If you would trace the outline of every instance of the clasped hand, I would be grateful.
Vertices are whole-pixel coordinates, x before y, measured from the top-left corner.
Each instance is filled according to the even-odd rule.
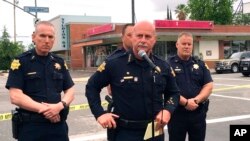
[[[50,120],[50,122],[55,123],[60,122],[61,118],[60,120],[60,116],[59,114],[62,109],[63,109],[63,105],[61,103],[53,104],[46,103],[42,102],[42,106],[43,105],[41,109],[40,109],[38,113],[43,114],[46,119]]]

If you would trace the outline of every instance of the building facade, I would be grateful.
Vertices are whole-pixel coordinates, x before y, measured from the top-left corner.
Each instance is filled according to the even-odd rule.
[[[71,69],[96,69],[99,65],[106,57],[108,55],[118,47],[122,45],[121,36],[122,28],[126,23],[111,23],[111,17],[85,16],[80,16],[60,15],[50,20],[55,25],[56,31],[56,39],[52,51],[65,59]],[[212,21],[194,21],[162,20],[155,20],[154,22],[157,33],[157,42],[154,48],[153,53],[164,59],[176,54],[176,49],[175,45],[179,32],[189,32],[193,34],[194,38],[194,50],[192,54],[200,57],[205,60],[209,67],[213,69],[215,60],[226,58],[232,53],[241,51],[250,50],[250,26],[220,25],[214,25]]]
[[[163,59],[167,59],[168,57],[176,54],[176,49],[175,45],[177,37],[180,32],[189,32],[193,34],[194,38],[194,50],[192,54],[200,57],[205,60],[209,67],[212,68],[214,67],[214,62],[219,59],[227,58],[232,53],[241,51],[250,50],[250,26],[219,25],[215,25],[210,21],[178,21],[156,20],[155,23],[157,34],[157,42],[154,49],[154,54],[158,55]],[[71,51],[72,56],[71,59],[72,63],[71,64],[71,69],[89,69],[97,67],[105,58],[109,54],[114,50],[121,45],[121,29],[123,25],[119,24],[110,24],[110,28],[107,28],[107,24],[88,29],[88,31],[86,33],[87,37],[72,44]],[[91,30],[98,31],[88,34]],[[73,54],[77,56],[73,57]]]
[[[108,17],[102,16],[82,16],[64,15],[60,15],[50,20],[51,22],[55,27],[55,32],[56,30],[55,37],[56,35],[55,42],[51,51],[62,57],[67,61],[69,67],[70,65],[71,67],[71,45],[76,42],[84,38],[86,38],[85,35],[85,31],[86,33],[87,29],[107,23],[111,23],[111,17],[107,16]]]

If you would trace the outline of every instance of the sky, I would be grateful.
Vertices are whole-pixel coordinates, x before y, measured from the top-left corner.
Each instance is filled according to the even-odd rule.
[[[126,23],[131,22],[131,0],[36,0],[37,4],[37,7],[49,7],[49,13],[38,13],[38,17],[42,20],[49,20],[59,15],[75,15],[98,16],[112,16],[112,22],[117,23]],[[135,5],[136,21],[144,20],[163,19],[166,17],[167,4],[173,11],[177,5],[181,3],[186,3],[187,0],[179,0],[175,1],[171,0],[135,0]],[[29,44],[31,41],[31,34],[34,29],[33,20],[34,22],[34,17],[20,9],[16,8],[16,31],[17,41],[22,40],[24,44]],[[2,35],[3,27],[5,26],[9,34],[13,39],[14,31],[14,10],[13,6],[7,3],[2,0],[0,0],[0,35]],[[35,6],[35,0],[18,0],[18,6],[22,8],[25,6]],[[13,0],[6,0],[12,3],[15,1]]]
[[[59,15],[75,15],[98,16],[111,16],[112,23],[126,23],[131,22],[131,0],[15,0],[18,1],[18,6],[22,8],[25,6],[35,6],[35,1],[36,1],[38,7],[49,7],[49,13],[38,13],[38,18],[42,20],[49,20]],[[173,12],[178,4],[186,4],[188,0],[135,0],[135,7],[136,21],[144,20],[148,20],[152,21],[156,19],[165,19],[167,14],[167,5]],[[28,45],[31,41],[31,34],[34,29],[34,17],[20,9],[16,8],[16,31],[17,41],[23,41],[23,45]],[[2,35],[4,25],[13,40],[14,30],[14,17],[13,6],[7,3],[2,0],[0,0],[0,35]],[[12,3],[14,2],[14,0],[6,0]],[[171,13],[175,19],[174,12]],[[250,0],[242,0],[245,2]]]

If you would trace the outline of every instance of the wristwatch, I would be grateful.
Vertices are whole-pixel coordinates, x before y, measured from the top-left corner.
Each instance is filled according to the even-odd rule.
[[[67,105],[65,101],[61,101],[63,105],[64,109],[68,108],[67,107]]]

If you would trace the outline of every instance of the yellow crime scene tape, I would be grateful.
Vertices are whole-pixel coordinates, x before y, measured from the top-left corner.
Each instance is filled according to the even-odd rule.
[[[84,110],[89,109],[89,104],[80,104],[78,105],[74,105],[70,106],[70,111]],[[4,114],[0,114],[0,121],[2,121],[11,120],[12,116],[12,114],[10,113],[2,113]],[[103,107],[107,107],[108,103],[109,102],[104,101],[106,102],[102,102],[101,104]]]

